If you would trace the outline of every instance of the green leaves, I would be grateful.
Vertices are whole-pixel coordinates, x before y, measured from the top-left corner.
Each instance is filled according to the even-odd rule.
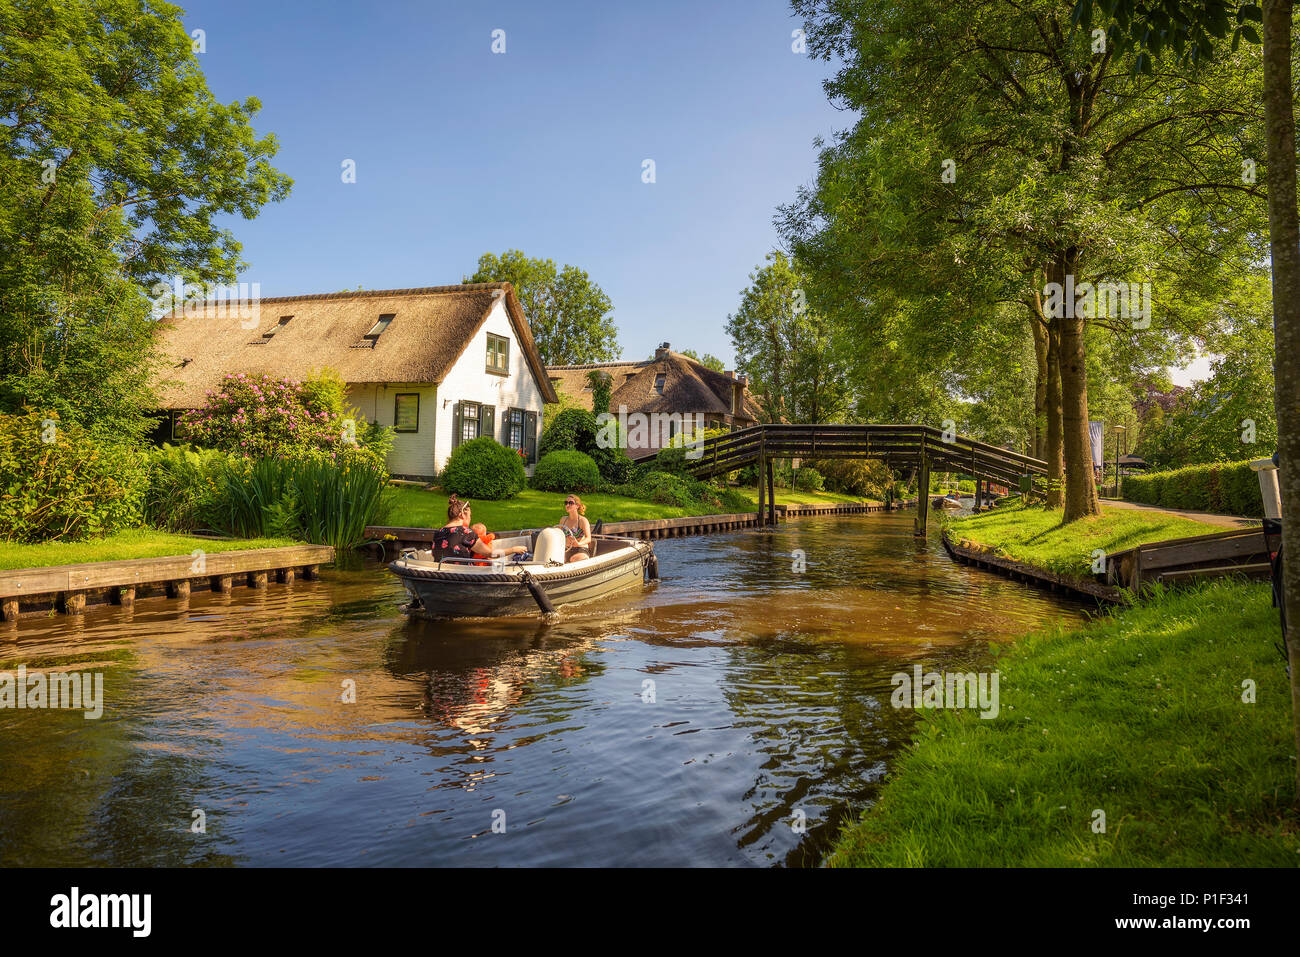
[[[486,253],[479,258],[477,271],[464,282],[511,281],[529,323],[538,351],[546,365],[575,364],[614,360],[619,354],[617,331],[612,320],[612,301],[584,270],[570,265],[558,268],[553,260],[530,258],[518,250],[509,250],[499,255]]]

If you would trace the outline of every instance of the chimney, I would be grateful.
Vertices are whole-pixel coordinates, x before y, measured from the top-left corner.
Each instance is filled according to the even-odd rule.
[[[666,358],[670,349],[670,343],[666,342],[662,342],[655,352],[655,359],[658,360]]]

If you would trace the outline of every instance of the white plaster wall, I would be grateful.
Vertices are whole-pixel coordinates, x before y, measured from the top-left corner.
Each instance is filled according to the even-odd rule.
[[[495,406],[495,439],[505,445],[505,411],[509,408],[519,408],[537,413],[539,439],[542,426],[543,399],[540,389],[524,355],[509,319],[503,300],[497,300],[486,321],[444,379],[439,392],[435,454],[438,470],[443,467],[453,447],[453,407],[457,401],[470,401]],[[502,376],[486,372],[487,338],[488,332],[510,339],[509,376]]]
[[[420,395],[418,431],[413,433],[404,432],[395,434],[394,447],[388,458],[389,472],[398,475],[433,475],[437,469],[434,454],[434,448],[438,425],[438,386],[386,383],[388,384],[353,384],[348,387],[348,400],[368,421],[390,426],[394,426],[395,398],[397,394],[416,393]]]

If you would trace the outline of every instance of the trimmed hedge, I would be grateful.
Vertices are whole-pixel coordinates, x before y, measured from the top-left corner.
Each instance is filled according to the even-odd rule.
[[[571,450],[558,450],[545,455],[536,465],[530,485],[533,489],[566,493],[595,491],[601,486],[600,472],[594,460],[582,452]]]
[[[482,436],[459,445],[453,451],[440,478],[443,489],[450,494],[472,499],[499,500],[511,498],[525,487],[526,475],[523,460],[516,450],[504,447],[488,436]]]
[[[1247,461],[1194,465],[1175,470],[1124,477],[1122,484],[1123,499],[1137,503],[1172,508],[1253,517],[1263,517],[1263,506],[1257,474],[1250,469]]]

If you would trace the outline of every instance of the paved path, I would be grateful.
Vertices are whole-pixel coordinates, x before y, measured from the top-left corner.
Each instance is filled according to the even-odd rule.
[[[1137,504],[1132,502],[1103,499],[1101,504],[1105,508],[1125,509],[1130,510],[1156,512],[1177,516],[1224,528],[1244,528],[1262,525],[1261,520],[1250,518],[1168,508]]]

